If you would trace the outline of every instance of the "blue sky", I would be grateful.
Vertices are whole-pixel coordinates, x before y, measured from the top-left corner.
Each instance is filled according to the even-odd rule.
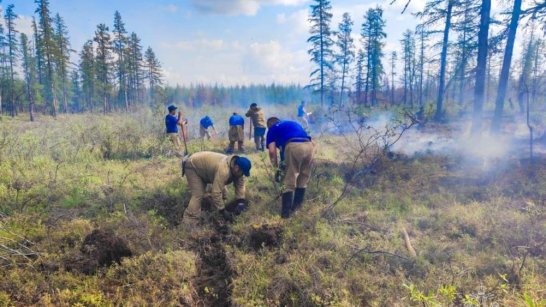
[[[52,13],[58,12],[67,21],[73,49],[79,51],[86,40],[92,38],[97,24],[104,23],[112,27],[114,10],[119,10],[128,30],[136,32],[142,39],[144,46],[151,46],[158,56],[164,68],[166,81],[170,84],[208,83],[237,84],[262,83],[293,83],[306,84],[311,67],[307,53],[308,19],[310,0],[156,0],[150,1],[128,0],[50,0]],[[384,8],[387,21],[387,37],[386,53],[399,49],[399,41],[404,30],[415,26],[416,20],[408,13],[401,15],[402,2],[389,6],[390,1],[346,0],[332,0],[334,18],[331,27],[336,28],[344,12],[349,12],[355,23],[353,31],[357,39],[363,13],[369,8],[380,5]],[[3,0],[2,7],[15,3],[15,12],[20,15],[17,26],[20,31],[29,32],[31,17],[34,13],[35,5],[32,0]],[[423,5],[424,0],[413,0],[409,12],[415,11]]]

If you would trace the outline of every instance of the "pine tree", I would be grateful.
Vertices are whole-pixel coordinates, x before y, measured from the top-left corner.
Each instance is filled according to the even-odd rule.
[[[77,112],[81,112],[82,110],[82,104],[81,106],[82,98],[82,91],[80,83],[80,77],[79,73],[77,69],[71,71],[70,77],[71,87],[70,91],[71,91],[72,106],[73,110]]]
[[[112,46],[111,38],[109,32],[109,28],[104,24],[99,24],[95,33],[94,41],[97,45],[95,62],[96,80],[96,85],[98,93],[102,100],[104,113],[112,111],[112,108],[110,98],[110,93],[112,88],[111,81],[111,66],[112,56],[111,52]]]
[[[39,55],[43,58],[45,71],[44,76],[42,81],[44,85],[44,96],[50,108],[52,116],[56,117],[58,108],[58,104],[57,97],[55,92],[56,84],[54,60],[57,49],[53,27],[53,22],[50,15],[49,4],[49,0],[34,0],[38,7],[35,12],[39,15],[39,24],[38,33],[40,50],[43,54]]]
[[[337,39],[336,44],[339,49],[339,53],[335,56],[336,64],[340,67],[341,75],[340,95],[339,102],[340,108],[344,107],[343,106],[343,95],[346,88],[345,81],[349,71],[351,65],[354,60],[355,55],[354,52],[354,44],[351,35],[353,23],[348,13],[344,13],[342,21],[339,25],[337,35]]]
[[[531,94],[532,104],[536,103],[536,99],[539,85],[539,71],[541,67],[544,67],[543,59],[544,55],[544,40],[540,39],[537,39],[534,50],[535,52],[533,59],[533,79],[531,85]]]
[[[29,113],[30,121],[34,121],[34,110],[36,103],[39,99],[40,95],[40,85],[37,81],[37,74],[36,63],[34,55],[30,45],[30,42],[26,34],[22,33],[20,35],[21,53],[23,74],[24,74],[26,96],[29,103]]]
[[[161,66],[159,61],[156,57],[151,47],[146,50],[144,57],[146,70],[146,78],[149,84],[149,90],[150,104],[158,98],[158,94],[162,84],[163,84],[162,77]]]
[[[499,132],[502,120],[504,103],[507,90],[513,51],[521,10],[522,0],[515,0],[511,15],[511,19],[508,31],[508,35],[503,60],[497,93],[495,105],[495,111],[492,123],[491,130],[494,132]]]
[[[127,81],[127,50],[128,40],[127,35],[126,37],[127,32],[120,13],[117,10],[114,15],[114,20],[113,35],[114,33],[113,46],[114,52],[117,56],[116,65],[116,71],[118,86],[118,104],[123,104],[126,110],[129,110],[128,88]]]
[[[332,37],[330,30],[330,24],[332,16],[331,10],[332,8],[329,0],[314,0],[315,4],[311,5],[311,13],[309,20],[311,23],[310,36],[307,42],[311,43],[312,47],[307,51],[311,56],[311,62],[315,63],[318,67],[310,73],[311,80],[309,87],[320,93],[321,106],[323,106],[325,92],[326,94],[327,79],[333,69],[332,59],[333,55],[331,48],[334,43]]]
[[[392,51],[391,54],[390,62],[391,66],[391,105],[395,105],[396,101],[395,100],[395,83],[396,69],[397,55],[396,51]]]
[[[140,40],[137,35],[134,31],[130,36],[127,53],[128,87],[128,94],[131,105],[140,101],[142,102],[143,98],[142,94],[144,86],[143,82],[144,78],[143,66],[142,47]]]
[[[419,87],[418,91],[419,101],[420,115],[424,115],[424,94],[423,89],[424,83],[425,65],[426,61],[425,56],[425,49],[427,46],[426,42],[427,42],[429,34],[424,25],[418,25],[416,31],[417,36],[418,34],[419,40],[419,59],[418,63],[419,71]]]
[[[38,83],[43,84],[43,78],[44,80],[43,73],[44,69],[43,68],[43,62],[44,64],[43,58],[42,45],[39,30],[36,21],[35,17],[33,17],[32,22],[33,35],[36,57],[35,55],[36,67],[37,71]]]
[[[361,49],[359,49],[357,57],[357,61],[356,68],[357,69],[356,76],[355,84],[356,98],[356,102],[357,104],[361,104],[363,103],[362,99],[362,95],[365,81],[364,73],[365,69],[365,59],[366,57],[364,51]]]
[[[471,130],[474,135],[481,131],[481,126],[483,106],[485,99],[485,84],[489,50],[489,44],[488,40],[490,20],[491,0],[483,0],[480,9],[480,20],[478,36],[478,45],[476,75],[475,79],[474,98],[473,117]],[[487,73],[487,79],[490,79],[490,73]]]
[[[532,29],[530,36],[526,44],[526,48],[522,56],[521,63],[521,68],[520,75],[518,80],[517,93],[517,97],[520,114],[524,114],[525,110],[524,103],[524,96],[530,97],[530,83],[531,75],[533,67],[533,60],[535,52],[536,45],[536,41],[534,39],[534,29]]]
[[[63,19],[58,13],[54,18],[55,30],[55,39],[57,46],[57,51],[55,55],[55,64],[57,76],[59,83],[63,106],[63,112],[67,113],[68,111],[69,78],[68,73],[68,68],[70,60],[70,55],[73,51],[70,46],[70,41],[68,35],[68,31]]]
[[[423,19],[423,25],[427,27],[441,22],[444,25],[442,43],[442,49],[440,57],[440,69],[438,85],[438,93],[436,103],[436,107],[435,120],[440,121],[443,117],[444,112],[443,105],[446,85],[445,84],[445,80],[447,60],[449,39],[449,34],[451,29],[453,8],[456,0],[432,0],[427,3],[424,10],[417,15]],[[445,4],[445,8],[441,7]]]
[[[470,58],[474,55],[477,46],[476,37],[478,26],[475,21],[477,18],[477,11],[475,5],[475,0],[459,0],[459,9],[457,13],[461,18],[453,23],[453,29],[459,33],[456,45],[456,51],[458,56],[458,60],[456,72],[458,76],[459,89],[458,90],[458,104],[462,106],[464,102],[466,82],[466,73]]]
[[[377,91],[380,85],[380,79],[384,71],[381,59],[383,56],[384,39],[386,38],[386,33],[384,32],[385,22],[383,18],[383,10],[379,7],[374,9],[370,9],[366,12],[362,26],[361,33],[362,38],[366,52],[367,63],[366,68],[366,75],[364,95],[364,103],[367,104],[368,96],[369,92],[371,95],[371,103],[373,106],[377,105]]]
[[[414,88],[415,66],[415,42],[414,33],[408,29],[403,33],[402,46],[402,59],[404,63],[403,76],[404,89],[403,100],[404,106],[409,104],[410,108],[413,108]]]
[[[7,61],[7,55],[6,48],[7,50],[7,45],[4,27],[2,23],[0,23],[0,84],[3,85],[7,83],[6,79],[9,72]],[[0,118],[4,111],[3,102],[5,97],[4,90],[0,86]]]
[[[7,57],[9,70],[8,85],[8,89],[10,104],[10,114],[13,118],[16,114],[15,95],[14,96],[15,88],[15,73],[14,69],[16,64],[18,52],[18,47],[17,34],[18,32],[15,28],[15,21],[17,17],[13,10],[14,6],[13,4],[9,4],[7,8],[4,17],[7,29],[6,43],[8,50]]]
[[[84,45],[80,54],[80,58],[79,69],[80,73],[81,83],[82,100],[84,104],[84,109],[91,110],[95,108],[96,86],[96,79],[95,56],[93,42],[94,41],[88,40]]]

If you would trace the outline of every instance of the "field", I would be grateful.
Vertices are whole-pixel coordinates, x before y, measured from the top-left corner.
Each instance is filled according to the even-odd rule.
[[[410,156],[398,153],[382,154],[369,147],[373,154],[355,160],[358,150],[349,145],[354,139],[336,135],[323,134],[317,136],[318,150],[314,171],[304,207],[288,220],[279,218],[280,188],[272,178],[274,172],[265,153],[247,151],[253,165],[246,189],[251,208],[227,226],[212,210],[204,212],[207,232],[199,238],[190,237],[181,220],[189,195],[185,178],[181,177],[180,160],[170,153],[170,144],[163,133],[162,112],[141,111],[135,114],[91,115],[64,115],[55,120],[43,116],[33,123],[23,118],[1,118],[0,127],[0,306],[111,306],[115,305],[200,306],[477,306],[546,306],[546,158],[539,155],[532,164],[522,157],[491,161],[489,167],[456,154],[446,155],[424,152]],[[192,138],[189,147],[191,152],[207,149],[219,151],[226,145],[223,139],[205,143]]]

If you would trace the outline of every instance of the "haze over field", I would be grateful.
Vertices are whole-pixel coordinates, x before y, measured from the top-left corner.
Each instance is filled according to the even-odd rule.
[[[546,306],[546,0],[407,0],[385,1],[329,0],[92,0],[2,0],[0,36],[0,306],[424,306]]]

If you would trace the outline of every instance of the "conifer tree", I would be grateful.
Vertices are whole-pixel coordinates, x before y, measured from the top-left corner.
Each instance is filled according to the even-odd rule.
[[[127,80],[127,56],[126,54],[128,50],[127,46],[128,44],[127,32],[120,13],[117,10],[114,15],[113,40],[113,50],[117,57],[116,62],[116,74],[118,86],[117,102],[121,105],[124,105],[125,109],[129,109],[128,89]]]
[[[320,93],[321,106],[323,106],[324,100],[324,96],[327,90],[327,86],[328,76],[331,75],[333,68],[333,53],[331,48],[334,43],[332,38],[332,34],[330,30],[330,24],[332,16],[331,12],[332,8],[329,0],[314,0],[314,4],[311,5],[311,14],[309,18],[311,25],[310,33],[311,35],[307,41],[312,44],[308,52],[311,56],[311,61],[318,67],[310,73],[311,80],[309,87]]]
[[[58,103],[55,90],[56,86],[55,69],[55,65],[54,61],[57,48],[53,26],[53,22],[50,13],[49,4],[49,0],[35,0],[35,2],[38,6],[35,12],[38,14],[39,20],[39,27],[37,27],[39,40],[38,41],[40,50],[43,54],[39,55],[43,57],[45,73],[42,80],[44,87],[44,95],[53,116],[56,117],[58,108]]]
[[[7,8],[4,17],[6,25],[7,30],[6,41],[7,48],[8,74],[8,87],[10,110],[10,114],[13,118],[16,114],[15,95],[14,96],[15,88],[15,67],[17,59],[18,51],[18,47],[17,34],[18,32],[15,28],[15,21],[17,16],[13,10],[15,5],[11,4]]]
[[[70,61],[70,55],[73,51],[70,46],[70,41],[68,35],[68,31],[63,19],[59,14],[56,14],[54,19],[55,29],[55,40],[57,44],[57,50],[55,56],[55,64],[58,82],[60,86],[60,95],[63,106],[63,110],[66,114],[68,111],[69,77],[68,68]]]
[[[354,52],[354,46],[353,39],[351,35],[353,23],[349,14],[344,12],[342,21],[339,25],[337,35],[337,39],[336,44],[340,52],[335,56],[336,63],[340,68],[341,76],[340,93],[339,104],[341,109],[343,106],[343,97],[344,91],[346,87],[345,81],[349,71],[351,65],[354,60],[355,55]]]
[[[384,40],[386,37],[386,33],[384,32],[385,22],[383,18],[383,10],[379,7],[373,9],[369,9],[364,16],[364,19],[361,30],[361,34],[364,45],[364,49],[366,53],[366,71],[364,95],[364,104],[368,104],[368,96],[370,96],[372,105],[375,106],[377,103],[377,90],[380,86],[379,82],[383,72],[383,67],[382,63]]]
[[[34,121],[34,109],[37,101],[40,97],[40,86],[37,79],[37,73],[35,57],[33,54],[33,50],[31,49],[30,42],[26,34],[22,33],[20,35],[21,52],[22,66],[24,76],[26,97],[28,101],[29,105],[29,113],[30,121]]]
[[[159,61],[156,57],[151,47],[148,47],[145,53],[144,57],[146,72],[146,78],[148,81],[149,87],[149,91],[150,103],[154,102],[158,98],[158,94],[162,84],[163,84],[162,77],[161,66]]]
[[[81,80],[81,88],[82,96],[83,108],[87,110],[91,110],[95,108],[96,82],[95,51],[94,53],[93,41],[88,40],[84,45],[80,53],[79,73]]]
[[[112,56],[111,52],[112,48],[112,42],[108,27],[104,24],[99,24],[95,33],[94,41],[97,45],[95,62],[96,82],[96,86],[98,94],[102,101],[104,113],[112,111],[112,107],[110,97],[112,87],[111,82],[111,76],[112,72],[111,67]]]

